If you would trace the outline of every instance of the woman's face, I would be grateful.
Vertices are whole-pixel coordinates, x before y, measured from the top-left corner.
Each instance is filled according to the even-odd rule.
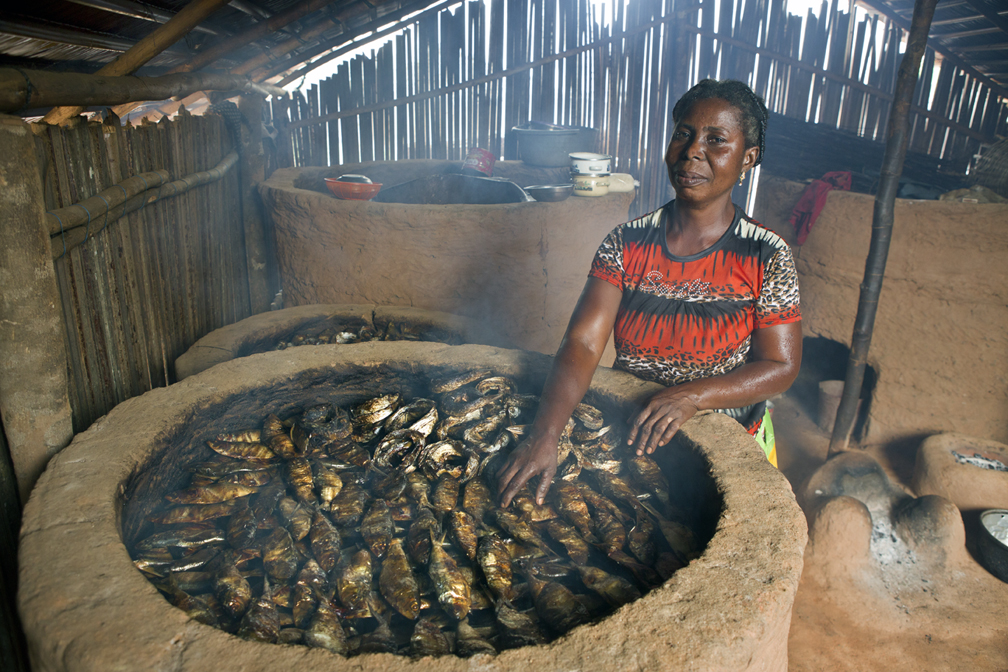
[[[677,198],[685,202],[701,204],[711,202],[729,193],[743,171],[753,167],[758,154],[756,146],[746,149],[741,120],[741,112],[722,98],[700,99],[689,107],[675,128],[665,158],[671,183],[675,190]]]

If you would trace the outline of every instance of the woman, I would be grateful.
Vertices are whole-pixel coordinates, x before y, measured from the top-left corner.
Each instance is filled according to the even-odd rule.
[[[731,201],[731,190],[762,158],[767,112],[762,100],[742,82],[703,80],[684,95],[673,109],[674,130],[665,158],[676,199],[656,211],[614,229],[600,247],[542,393],[540,407],[527,440],[512,452],[498,473],[498,493],[504,507],[531,478],[539,476],[536,498],[541,505],[557,468],[557,447],[561,432],[587,389],[614,327],[617,356],[615,367],[669,387],[654,395],[631,422],[627,441],[640,456],[668,443],[684,422],[700,410],[711,409],[728,413],[755,435],[763,426],[767,399],[786,390],[796,377],[801,360],[801,335],[797,280],[789,248],[778,236],[748,219]],[[768,459],[776,465],[776,454],[765,446]]]

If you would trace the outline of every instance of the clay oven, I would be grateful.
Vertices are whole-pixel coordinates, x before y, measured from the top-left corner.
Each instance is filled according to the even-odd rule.
[[[417,660],[382,654],[359,655],[348,662],[323,650],[249,642],[190,620],[183,611],[172,607],[134,567],[125,548],[146,511],[184,476],[179,467],[205,451],[206,436],[248,418],[250,411],[327,399],[344,404],[379,390],[396,388],[408,393],[431,377],[481,365],[533,388],[542,385],[550,359],[533,353],[485,347],[403,342],[373,342],[347,348],[328,346],[289,349],[232,360],[168,388],[158,389],[119,405],[50,462],[25,511],[21,542],[19,606],[35,670],[138,669],[215,669],[272,670],[357,669],[468,670],[473,663],[453,657]],[[706,546],[702,555],[659,587],[600,622],[579,627],[548,645],[511,650],[477,660],[485,669],[787,669],[787,633],[806,540],[806,523],[784,476],[768,464],[751,438],[727,417],[705,413],[689,423],[659,459],[677,497]],[[614,417],[623,418],[657,387],[625,374],[600,368],[587,398]]]
[[[416,160],[277,170],[260,188],[265,210],[275,230],[278,264],[287,305],[358,303],[407,306],[447,312],[476,319],[516,346],[546,353],[555,352],[584,283],[595,251],[607,233],[627,220],[633,192],[613,193],[597,198],[572,197],[557,203],[520,202],[489,204],[430,204],[345,201],[332,197],[322,179],[348,173],[364,174],[388,188],[427,175],[435,175],[458,169],[457,162]],[[534,168],[517,161],[497,162],[493,173],[523,186],[570,180],[568,168]]]
[[[331,305],[327,304],[312,304],[257,314],[215,330],[200,339],[175,361],[176,377],[181,380],[222,362],[252,354],[273,351],[281,341],[289,341],[294,335],[334,328],[349,328],[356,334],[363,327],[371,328],[378,340],[412,340],[441,342],[453,345],[464,344],[481,344],[510,347],[508,342],[482,322],[442,312],[417,308],[360,304]]]

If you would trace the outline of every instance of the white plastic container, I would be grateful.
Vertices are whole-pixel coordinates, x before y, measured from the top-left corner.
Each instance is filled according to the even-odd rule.
[[[603,196],[609,193],[610,176],[607,174],[602,175],[598,174],[579,174],[573,176],[574,189],[573,193],[577,196],[592,197]]]
[[[611,171],[611,156],[601,154],[584,152],[577,152],[568,154],[571,160],[571,171],[572,175],[585,174],[609,174]]]

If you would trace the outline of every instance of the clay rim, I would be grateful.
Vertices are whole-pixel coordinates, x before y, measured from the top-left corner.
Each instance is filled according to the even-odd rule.
[[[439,336],[449,338],[455,343],[483,344],[507,348],[514,346],[501,335],[493,332],[477,320],[446,312],[412,307],[382,306],[371,304],[310,304],[256,314],[231,324],[215,329],[198,340],[184,353],[175,360],[176,375],[179,381],[222,362],[236,358],[274,350],[277,341],[289,339],[299,331],[317,326],[329,320],[346,323],[354,328],[365,324],[379,330],[391,323],[421,327],[424,342],[436,341]],[[358,345],[354,342],[341,347]]]
[[[133,566],[120,535],[122,494],[132,475],[157,458],[158,447],[201,408],[273,381],[289,380],[309,370],[367,361],[406,368],[488,366],[504,372],[525,370],[544,376],[551,358],[533,353],[478,346],[448,346],[399,342],[361,344],[353,353],[334,345],[267,353],[229,362],[183,382],[123,403],[85,432],[50,463],[26,507],[21,535],[19,608],[34,662],[43,669],[107,669],[118,664],[145,670],[165,664],[169,658],[218,663],[225,669],[265,669],[294,661],[315,661],[321,666],[341,662],[324,651],[251,643],[195,622],[169,604]],[[559,664],[590,664],[605,648],[618,656],[654,647],[654,637],[671,644],[663,660],[704,661],[715,666],[744,667],[771,630],[783,619],[785,638],[806,539],[805,520],[784,477],[769,465],[741,427],[723,415],[711,414],[697,417],[681,430],[680,444],[704,456],[724,501],[717,529],[703,556],[640,600],[625,606],[598,625],[581,627],[546,646],[505,651],[492,660],[496,666],[526,665],[544,650]],[[591,390],[605,397],[623,399],[625,408],[660,389],[626,374],[600,368]],[[469,661],[385,656],[372,659],[384,669],[469,669]],[[773,563],[759,562],[745,547],[753,542],[774,549]],[[729,613],[702,613],[702,605],[734,605]],[[690,647],[690,642],[717,642],[717,650]],[[753,493],[762,493],[762,507],[753,508]],[[351,664],[367,666],[367,656],[358,656]]]

